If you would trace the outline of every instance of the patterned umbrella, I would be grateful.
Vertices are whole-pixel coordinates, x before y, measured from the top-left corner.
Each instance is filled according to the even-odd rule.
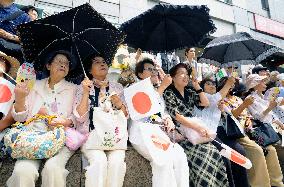
[[[164,4],[158,4],[149,10],[126,22],[121,25],[120,29],[128,35],[124,41],[132,47],[136,48],[140,48],[145,51],[161,52],[172,51],[176,49],[183,48],[187,46],[194,46],[210,33],[212,33],[215,31],[215,27],[209,15],[209,9],[205,6],[172,5]]]
[[[228,67],[241,65],[248,64],[257,64],[269,56],[275,53],[283,51],[283,50],[279,48],[274,46],[271,42],[263,39],[254,37],[247,33],[243,32],[240,32],[235,34],[223,36],[212,40],[205,48],[203,53],[199,60],[200,63],[206,63],[211,64],[222,67]]]
[[[72,53],[75,57],[77,61],[81,62],[83,68],[82,60],[93,53],[97,53],[103,55],[106,61],[110,64],[114,56],[118,46],[124,40],[124,34],[117,29],[97,12],[93,8],[89,3],[85,4],[58,14],[52,15],[46,18],[20,25],[18,29],[21,40],[21,44],[23,48],[23,52],[26,60],[34,63],[36,71],[41,71],[43,68],[46,56],[49,52],[56,50],[66,50]],[[74,78],[83,73],[86,75],[84,69],[76,68],[71,75]]]

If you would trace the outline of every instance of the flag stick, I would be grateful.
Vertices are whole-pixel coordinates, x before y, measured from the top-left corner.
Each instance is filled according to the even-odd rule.
[[[223,144],[221,143],[220,142],[216,140],[211,137],[209,137],[211,140],[219,144],[222,148],[227,149],[221,145]],[[237,155],[235,155],[236,157],[241,158],[241,156]],[[236,152],[238,153],[237,150]],[[241,155],[240,152],[239,154]],[[228,147],[229,147],[229,146],[228,145]],[[232,148],[231,147],[231,149],[232,149]],[[234,149],[234,151],[235,151],[235,150]],[[242,154],[242,156],[243,156],[243,155]]]
[[[0,67],[0,72],[4,73],[4,74],[16,83],[16,80],[8,74],[1,68]]]

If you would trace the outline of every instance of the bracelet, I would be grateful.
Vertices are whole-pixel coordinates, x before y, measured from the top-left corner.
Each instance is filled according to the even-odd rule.
[[[203,90],[201,87],[199,90],[196,90],[197,95],[198,94],[204,91]]]

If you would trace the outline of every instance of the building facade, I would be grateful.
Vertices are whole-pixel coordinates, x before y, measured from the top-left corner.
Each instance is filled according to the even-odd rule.
[[[284,49],[284,0],[79,0],[20,0],[14,1],[19,4],[26,5],[30,4],[35,6],[44,10],[44,14],[45,16],[49,15],[78,6],[86,2],[90,3],[92,6],[108,20],[117,26],[159,3],[183,4],[190,5],[207,5],[210,9],[210,14],[214,23],[217,28],[216,32],[211,37],[216,37],[234,33],[244,31],[256,36],[272,41],[276,45]]]

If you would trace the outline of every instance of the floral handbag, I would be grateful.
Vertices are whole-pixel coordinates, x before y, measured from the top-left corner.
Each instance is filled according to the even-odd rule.
[[[14,124],[15,127],[8,130],[4,137],[4,144],[6,148],[6,153],[10,155],[13,159],[44,159],[52,157],[65,145],[65,134],[64,127],[55,127],[54,129],[47,131],[42,131],[32,130],[26,127],[27,125],[36,120],[38,120],[46,124],[50,123],[55,116],[51,116],[35,115],[33,118],[24,123],[18,123]]]

